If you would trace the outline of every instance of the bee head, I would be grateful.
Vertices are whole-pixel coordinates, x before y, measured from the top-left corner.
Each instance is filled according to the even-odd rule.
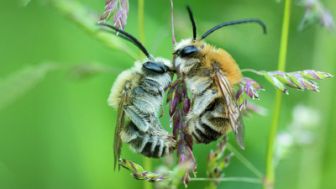
[[[176,68],[183,72],[183,69],[189,70],[196,64],[201,61],[196,59],[204,57],[207,52],[203,50],[208,46],[204,41],[204,39],[214,32],[224,27],[234,25],[250,23],[254,23],[260,25],[262,28],[264,33],[266,33],[266,26],[261,20],[257,19],[243,19],[232,21],[222,23],[210,29],[203,34],[202,34],[200,38],[197,38],[197,28],[196,23],[191,9],[188,5],[187,8],[188,13],[192,26],[192,30],[193,38],[184,40],[176,44],[174,51],[174,64]]]
[[[166,59],[158,57],[157,58],[153,58],[147,59],[143,62],[142,66],[142,70],[146,73],[155,74],[163,74],[168,72],[172,72],[172,65],[170,61]]]
[[[146,58],[140,65],[140,62],[136,62],[135,69],[139,71],[142,70],[146,72],[147,73],[158,74],[162,74],[167,72],[171,72],[173,71],[173,67],[170,61],[167,60],[162,58],[156,58],[152,57],[144,46],[140,41],[130,34],[113,26],[106,23],[99,23],[100,26],[106,27],[110,29],[120,37],[130,42],[140,49],[146,57]]]
[[[188,5],[187,8],[192,25],[193,31],[193,38],[191,39],[186,39],[176,44],[173,55],[174,55],[174,64],[177,69],[182,69],[185,67],[191,68],[192,67],[199,62],[195,59],[199,56],[203,46],[201,41],[200,40],[196,40],[197,35],[196,24],[191,9]],[[182,71],[184,70],[179,70]]]

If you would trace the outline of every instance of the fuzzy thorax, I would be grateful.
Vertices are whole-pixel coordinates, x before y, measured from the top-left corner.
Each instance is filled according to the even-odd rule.
[[[242,75],[240,69],[238,65],[231,55],[226,51],[222,49],[206,44],[205,43],[203,50],[201,51],[204,56],[204,67],[208,67],[212,66],[213,63],[217,63],[220,68],[226,75],[231,85],[232,85],[236,84],[240,82],[242,78]]]
[[[130,90],[136,86],[138,86],[140,78],[144,75],[144,73],[142,69],[142,65],[147,61],[151,61],[159,63],[166,65],[169,69],[172,69],[172,64],[169,60],[159,57],[154,58],[150,59],[152,60],[146,59],[142,61],[136,61],[133,67],[127,70],[126,70],[119,74],[112,87],[111,90],[108,100],[108,104],[112,107],[117,109],[120,102],[122,96],[125,95],[126,85],[127,84],[131,85],[129,86]]]
[[[140,74],[142,74],[142,63],[139,61],[137,61],[133,67],[127,70],[126,70],[119,74],[112,87],[111,90],[110,94],[108,98],[108,104],[112,107],[117,109],[121,99],[122,95],[124,95],[125,89],[126,84],[128,83],[132,86],[130,87],[138,85],[139,80],[140,78]]]

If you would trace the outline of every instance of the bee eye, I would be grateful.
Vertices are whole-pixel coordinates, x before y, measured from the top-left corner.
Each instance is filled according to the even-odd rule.
[[[168,71],[168,67],[166,65],[159,63],[151,62],[147,62],[143,64],[143,69],[156,73],[164,73]]]
[[[183,57],[189,57],[195,54],[199,51],[197,47],[193,46],[187,46],[183,48],[179,53],[180,56]]]

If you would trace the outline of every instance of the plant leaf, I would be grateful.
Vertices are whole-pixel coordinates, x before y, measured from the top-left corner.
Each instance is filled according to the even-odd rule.
[[[57,64],[55,64],[47,63],[28,67],[10,75],[0,81],[0,110],[1,110],[7,106],[12,103],[17,99],[21,97],[30,90],[34,87],[45,78],[46,75],[52,71],[56,70],[59,67],[55,65]]]
[[[70,68],[69,75],[73,78],[78,80],[81,79],[88,79],[100,74],[105,73],[117,74],[121,72],[121,71],[103,64],[93,63],[89,63],[91,64],[81,64],[73,66]]]

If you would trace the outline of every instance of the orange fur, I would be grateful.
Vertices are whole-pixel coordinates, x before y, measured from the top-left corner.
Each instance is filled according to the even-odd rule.
[[[242,78],[242,75],[239,66],[229,53],[222,49],[214,47],[201,41],[197,41],[196,40],[195,45],[201,48],[201,53],[204,60],[202,61],[204,65],[204,67],[211,68],[212,68],[212,63],[217,62],[220,67],[220,68],[226,75],[231,85],[232,85],[236,84],[240,82]]]

